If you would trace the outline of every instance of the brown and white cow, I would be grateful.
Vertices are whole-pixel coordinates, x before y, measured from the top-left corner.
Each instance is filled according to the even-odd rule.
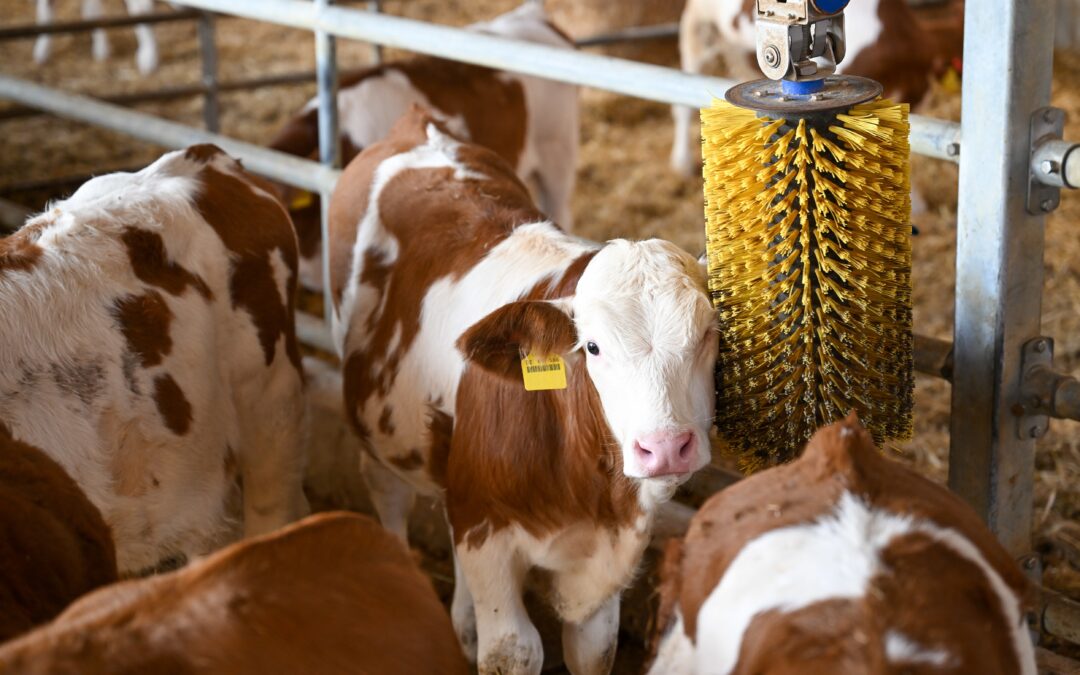
[[[342,79],[338,96],[342,162],[346,164],[363,149],[384,137],[402,114],[417,103],[443,116],[443,121],[456,135],[493,150],[509,163],[533,192],[543,211],[567,228],[573,223],[570,202],[574,186],[579,134],[577,89],[572,85],[430,57],[417,57],[376,66]],[[281,185],[280,192],[291,213],[298,232],[301,256],[301,284],[312,289],[321,290],[320,209],[318,196]],[[568,49],[573,48],[573,42],[548,21],[541,4],[529,2],[490,21],[469,25],[468,30]],[[280,130],[269,147],[298,156],[316,158],[318,153],[317,100],[312,100]]]
[[[867,433],[853,416],[817,431],[797,461],[753,476],[712,497],[695,516],[681,548],[670,547],[664,565],[659,626],[666,627],[651,673],[670,675],[753,673],[764,675],[790,673],[1035,674],[1036,668],[1025,613],[1032,596],[1026,577],[970,507],[946,489],[880,455]]]
[[[927,93],[932,78],[943,74],[954,58],[961,58],[963,35],[962,4],[955,0],[947,15],[931,20],[918,18],[905,0],[855,0],[845,10],[846,57],[836,71],[875,79],[884,86],[884,97],[917,105]],[[762,75],[756,64],[755,0],[688,0],[680,21],[679,46],[682,70],[699,74],[705,65],[718,54],[722,54],[733,77],[740,80],[760,79]],[[691,139],[693,110],[684,106],[673,106],[675,127],[671,158],[671,166],[685,175],[695,174],[700,166]]]
[[[241,518],[238,484],[243,483],[242,523],[245,534],[267,532],[303,515],[301,427],[304,411],[300,357],[294,331],[293,309],[297,270],[296,240],[289,219],[268,185],[245,173],[237,162],[211,145],[167,154],[138,173],[117,173],[96,177],[0,242],[0,420],[15,438],[41,448],[75,480],[112,529],[122,574],[152,568],[164,559],[203,554],[235,537]]]
[[[158,49],[153,29],[148,24],[139,24],[134,27],[138,46],[136,57],[136,65],[141,73],[148,74],[156,70],[158,63]],[[102,61],[109,57],[110,45],[106,30],[100,28],[92,31],[92,54],[95,60]],[[36,63],[43,64],[49,60],[52,52],[52,36],[46,33],[40,35],[36,40],[33,51],[33,57]],[[55,0],[36,0],[36,19],[38,24],[50,24],[53,20]],[[100,19],[103,14],[102,0],[81,0],[82,17],[87,20]],[[152,13],[153,8],[153,0],[124,0],[129,13],[133,16]]]
[[[50,624],[0,648],[0,671],[28,675],[111,675],[123,673],[198,673],[208,675],[258,675],[278,673],[413,675],[423,673],[465,675],[469,670],[447,615],[427,577],[418,569],[403,544],[370,519],[350,513],[318,514],[275,533],[236,544],[172,573],[119,583],[82,598]]]
[[[525,188],[505,162],[486,149],[458,141],[433,116],[415,107],[382,142],[368,148],[346,168],[331,202],[331,268],[337,318],[335,333],[343,358],[346,411],[369,452],[379,459],[369,477],[382,522],[403,537],[413,489],[444,495],[455,546],[457,577],[452,617],[464,646],[483,672],[540,672],[541,642],[522,605],[523,587],[538,573],[551,603],[564,621],[564,652],[572,673],[607,673],[614,657],[620,591],[630,582],[648,538],[654,513],[680,483],[710,460],[708,434],[713,412],[712,374],[717,348],[714,313],[707,298],[704,273],[695,258],[665,241],[591,243],[564,233],[534,207]],[[560,355],[566,360],[567,388],[526,392],[522,377],[521,354]]]
[[[77,598],[118,578],[111,534],[100,513],[58,464],[36,448],[13,439],[0,422],[0,643],[53,618]]]

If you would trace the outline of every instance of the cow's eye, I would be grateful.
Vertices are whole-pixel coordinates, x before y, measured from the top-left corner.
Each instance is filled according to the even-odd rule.
[[[599,356],[600,350],[598,346],[595,342],[589,341],[586,346],[587,351],[591,354],[595,356]]]

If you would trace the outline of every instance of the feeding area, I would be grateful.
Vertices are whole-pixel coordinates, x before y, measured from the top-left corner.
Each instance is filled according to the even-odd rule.
[[[0,672],[738,673],[825,672],[1076,673],[1080,660],[1080,242],[1071,226],[1080,216],[1080,64],[1072,1],[852,0],[529,1],[75,0],[0,1],[0,453]]]

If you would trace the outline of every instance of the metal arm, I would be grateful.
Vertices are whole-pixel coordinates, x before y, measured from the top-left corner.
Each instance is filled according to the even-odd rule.
[[[769,79],[794,81],[817,80],[833,73],[846,54],[843,12],[849,0],[756,0],[757,60],[762,71]]]

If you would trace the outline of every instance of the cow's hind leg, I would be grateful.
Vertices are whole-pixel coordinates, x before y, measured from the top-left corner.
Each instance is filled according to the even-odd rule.
[[[158,48],[153,30],[148,24],[139,24],[134,28],[138,45],[136,56],[136,64],[141,74],[148,74],[156,70],[159,61]],[[129,14],[136,16],[151,13],[153,8],[153,0],[125,0]]]
[[[96,29],[92,31],[92,55],[95,60],[100,61],[107,59],[110,53],[110,46],[107,34],[104,29]],[[94,20],[103,17],[103,9],[101,0],[83,0],[82,9],[82,17],[86,20]]]
[[[398,476],[376,459],[365,453],[361,457],[361,472],[375,510],[383,527],[400,538],[408,546],[408,518],[415,501],[415,490],[411,485]]]
[[[305,419],[304,394],[300,372],[279,355],[271,366],[266,378],[252,378],[240,393],[240,399],[245,405],[237,405],[243,431],[243,446],[240,453],[243,484],[244,534],[249,537],[270,532],[307,514],[309,510],[302,488],[305,460],[301,441]]]
[[[474,603],[478,643],[477,662],[479,675],[510,674],[539,674],[543,662],[543,651],[539,633],[529,618],[523,602],[523,583],[526,571],[525,564],[512,542],[509,530],[503,531],[472,547],[465,538],[456,548],[457,558]]]
[[[51,35],[47,34],[40,34],[36,39],[33,51],[33,59],[38,64],[43,64],[47,62],[51,53],[52,42]],[[52,0],[37,0],[36,5],[36,22],[41,25],[52,23],[53,16],[52,5]]]
[[[588,618],[578,623],[565,622],[562,631],[564,657],[568,670],[574,675],[606,675],[611,672],[613,666],[618,637],[620,598],[619,594],[615,594]]]

